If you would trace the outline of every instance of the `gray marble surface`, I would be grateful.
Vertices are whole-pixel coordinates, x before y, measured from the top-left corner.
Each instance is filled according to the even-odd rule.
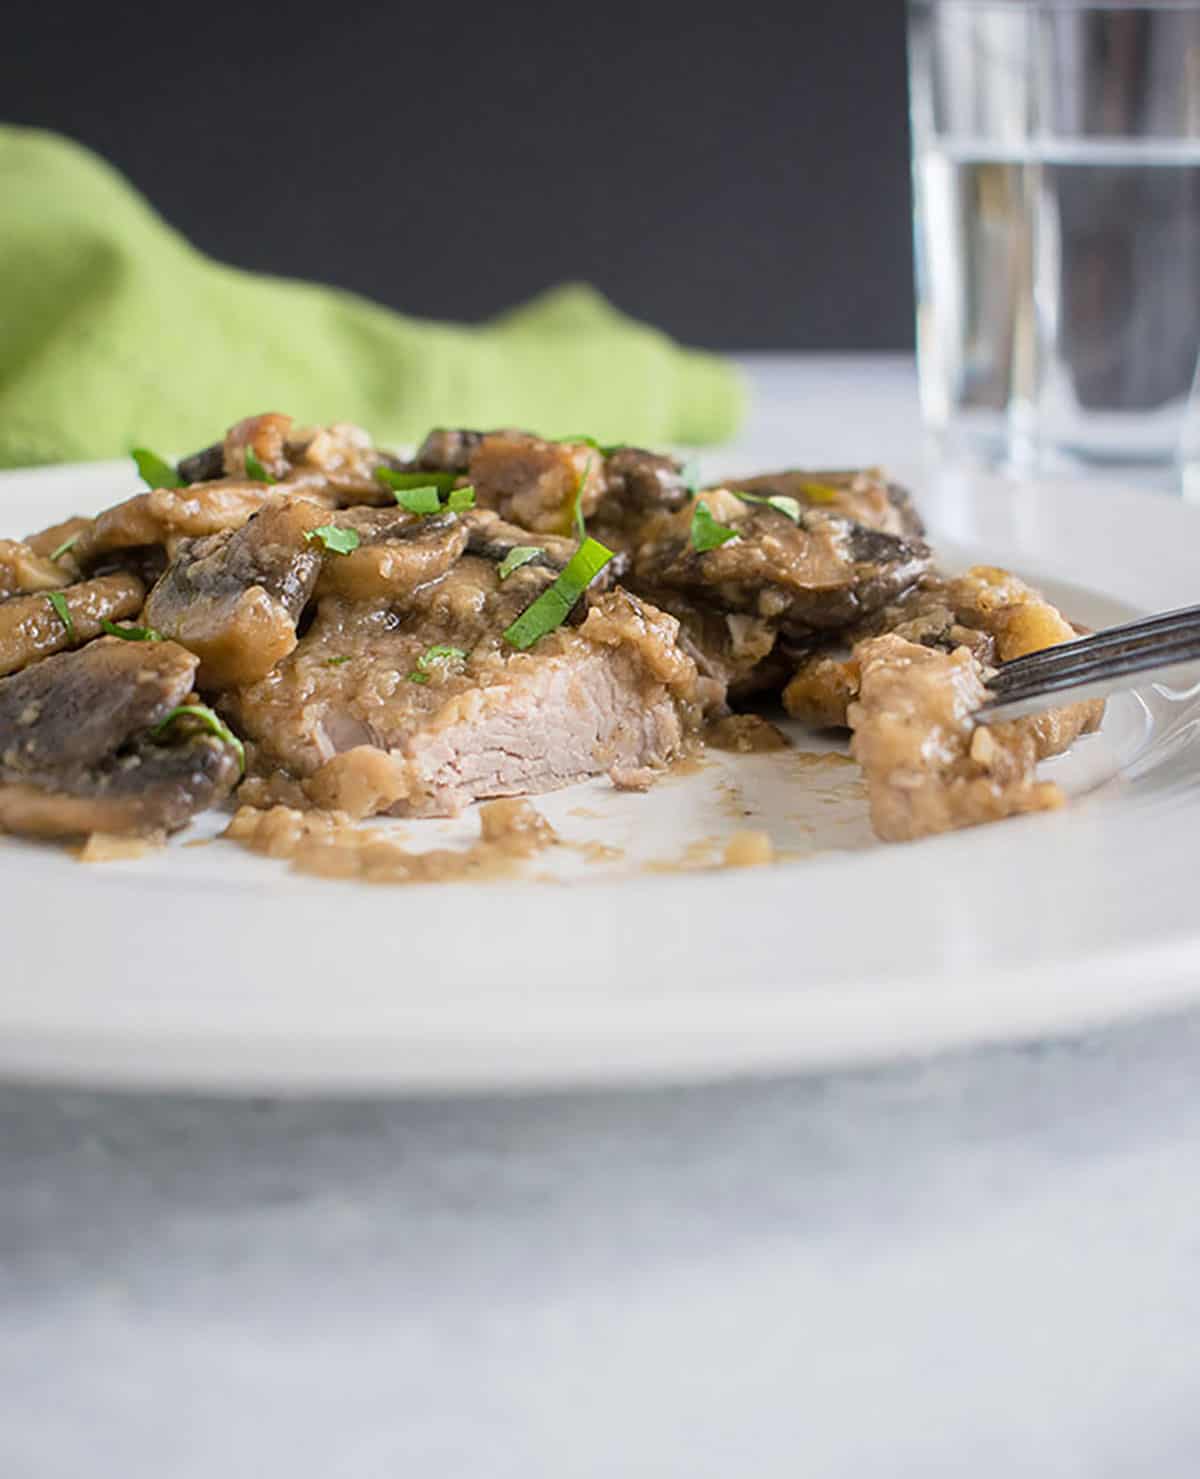
[[[1200,1459],[1200,1015],[860,1074],[670,1091],[435,1102],[230,1102],[0,1089],[0,1473],[9,1479],[303,1476],[571,1479],[575,1476],[975,1476],[1192,1476]]]

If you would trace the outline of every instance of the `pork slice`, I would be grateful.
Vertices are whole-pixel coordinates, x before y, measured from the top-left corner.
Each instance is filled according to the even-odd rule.
[[[748,504],[727,490],[717,489],[699,495],[713,519],[735,535],[715,548],[697,551],[692,538],[693,502],[676,513],[649,520],[632,562],[636,587],[678,589],[696,601],[727,611],[742,612],[774,622],[779,630],[796,635],[844,628],[900,596],[930,567],[931,553],[923,541],[876,530],[838,513],[814,508],[802,508],[798,522],[770,505]]]
[[[526,565],[501,582],[491,561],[466,555],[448,576],[399,613],[324,599],[312,626],[293,653],[262,681],[225,696],[224,704],[242,732],[255,742],[257,763],[302,777],[314,801],[361,815],[384,811],[397,815],[450,815],[474,799],[546,791],[590,775],[663,766],[681,752],[697,720],[695,666],[677,645],[678,623],[619,588],[599,597],[579,627],[561,626],[524,653],[507,646],[501,633],[554,578],[554,571]]]
[[[1075,628],[1042,594],[1011,573],[991,567],[974,567],[958,577],[929,574],[910,593],[839,636],[835,644],[817,644],[794,658],[795,670],[782,695],[790,715],[818,727],[845,727],[847,707],[857,695],[860,675],[856,644],[870,637],[890,633],[920,645],[948,652],[965,647],[983,668],[1076,638]],[[1105,712],[1102,699],[1052,708],[1023,722],[1035,737],[1039,758],[1058,753],[1080,736],[1097,728]]]
[[[0,830],[52,838],[98,832],[138,834],[177,829],[195,813],[227,795],[236,782],[240,766],[231,748],[211,735],[176,736],[171,743],[157,743],[148,733],[189,697],[197,659],[173,643],[133,643],[106,637],[76,652],[57,655],[0,682]]]
[[[872,827],[883,841],[903,841],[1025,813],[1060,808],[1066,800],[1057,785],[1037,780],[1035,769],[1040,747],[1038,731],[1025,720],[987,724],[976,718],[987,697],[980,665],[965,647],[948,653],[913,643],[893,634],[862,642],[855,650],[861,674],[858,698],[848,708],[852,752],[862,767],[867,785]]]
[[[814,640],[804,648],[789,651],[792,673],[783,690],[783,704],[791,716],[816,728],[846,728],[848,706],[857,695],[860,674],[854,648],[870,637],[890,633],[920,645],[948,652],[964,646],[986,668],[996,660],[994,639],[986,631],[960,622],[948,593],[945,578],[927,574],[909,593],[828,641]]]
[[[301,498],[266,507],[238,529],[180,543],[177,553],[146,599],[146,622],[200,657],[199,686],[216,690],[261,678],[296,645],[296,624],[315,587],[322,563],[321,544],[306,537],[326,520],[321,508]]]

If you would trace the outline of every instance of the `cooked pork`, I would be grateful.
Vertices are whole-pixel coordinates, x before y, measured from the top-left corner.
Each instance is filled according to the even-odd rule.
[[[231,791],[240,771],[233,749],[213,735],[175,734],[160,740],[150,732],[189,698],[198,659],[174,643],[137,643],[106,637],[79,651],[53,656],[0,682],[0,829],[43,836],[70,836],[94,832],[143,833],[174,830]]]
[[[502,580],[492,560],[466,554],[444,578],[413,591],[398,590],[390,605],[323,597],[311,626],[295,651],[262,680],[225,695],[223,706],[238,730],[254,742],[257,761],[304,779],[310,797],[355,814],[451,814],[473,799],[548,790],[597,773],[623,774],[660,768],[681,753],[695,724],[696,667],[676,645],[677,622],[618,588],[598,598],[580,627],[560,626],[526,652],[513,650],[502,633],[554,579],[555,571],[532,562]]]
[[[870,637],[890,633],[924,646],[948,652],[964,646],[984,668],[1074,639],[1076,630],[1043,596],[1011,573],[980,565],[955,578],[928,575],[909,595],[840,636],[834,647],[817,647],[802,658],[782,697],[790,715],[819,728],[846,726],[848,706],[857,694],[860,677],[858,644]],[[1042,757],[1061,752],[1080,734],[1096,729],[1104,712],[1102,700],[1049,709],[1031,721]]]
[[[1062,803],[1058,790],[1036,781],[1034,764],[1098,723],[1101,705],[1072,705],[1009,724],[979,724],[983,677],[992,665],[1074,635],[1064,618],[1012,575],[983,567],[955,579],[937,576],[909,495],[874,470],[770,473],[693,493],[694,480],[675,458],[632,446],[601,447],[588,436],[553,441],[521,430],[435,429],[408,462],[380,449],[356,426],[303,427],[277,412],[250,417],[177,465],[182,487],[152,488],[89,518],[70,519],[20,540],[0,540],[0,829],[57,837],[96,832],[140,837],[172,830],[240,785],[241,830],[258,835],[246,807],[285,803],[288,828],[310,816],[449,816],[476,799],[527,795],[605,773],[619,787],[640,789],[695,746],[709,721],[714,742],[755,749],[771,727],[728,708],[780,692],[793,713],[820,725],[853,725],[879,836],[897,839]],[[386,469],[435,486],[418,513]]]
[[[852,753],[861,766],[867,783],[872,827],[883,841],[904,841],[1019,814],[1062,807],[1065,799],[1059,787],[1036,779],[1037,746],[1034,736],[1021,721],[991,725],[977,722],[975,716],[987,697],[979,664],[965,648],[946,653],[889,635],[867,640],[857,649],[861,670],[859,697],[849,708]]]

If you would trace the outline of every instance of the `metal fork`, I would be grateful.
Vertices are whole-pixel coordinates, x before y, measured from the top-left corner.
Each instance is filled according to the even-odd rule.
[[[1045,709],[1061,695],[1069,695],[1070,702],[1102,697],[1133,687],[1132,676],[1143,674],[1162,677],[1200,659],[1200,606],[1194,606],[1121,625],[1006,662],[985,682],[991,697],[979,712],[987,719],[1013,718]]]

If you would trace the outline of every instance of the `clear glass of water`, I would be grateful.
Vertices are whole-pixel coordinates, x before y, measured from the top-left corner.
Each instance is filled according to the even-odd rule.
[[[1073,0],[910,0],[910,97],[912,118],[919,374],[925,419],[945,443],[1029,470],[1108,469],[1177,481],[1193,436],[1188,408],[1200,360],[1200,0],[1096,4]]]

